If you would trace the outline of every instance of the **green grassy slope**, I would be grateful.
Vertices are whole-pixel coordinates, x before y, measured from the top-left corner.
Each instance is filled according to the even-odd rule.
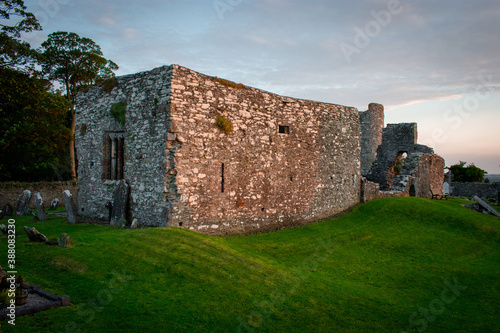
[[[500,332],[499,316],[500,304],[500,220],[460,207],[461,200],[435,201],[417,198],[391,198],[371,202],[360,206],[342,217],[303,227],[264,234],[223,238],[207,236],[176,228],[123,230],[91,225],[70,225],[59,219],[36,223],[30,218],[16,218],[17,232],[17,268],[28,283],[41,284],[44,289],[59,295],[71,295],[72,306],[17,318],[15,329],[4,321],[1,325],[2,332],[153,332],[424,332]],[[57,237],[64,232],[71,236],[75,246],[69,249],[29,243],[22,225],[34,226],[48,237]],[[5,266],[7,247],[6,238],[0,240],[0,263]]]

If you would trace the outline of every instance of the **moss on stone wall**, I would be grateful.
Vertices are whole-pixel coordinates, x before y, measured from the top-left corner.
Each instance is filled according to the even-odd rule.
[[[242,89],[246,88],[246,86],[240,83],[236,83],[232,81],[224,79],[219,78],[217,77],[213,77],[213,80],[225,86],[235,89]]]
[[[107,79],[103,81],[103,90],[107,93],[111,93],[111,92],[114,88],[118,86],[118,81],[116,77],[114,76],[112,77]]]
[[[221,115],[217,115],[215,125],[222,131],[226,134],[230,134],[231,133],[233,129],[233,125],[232,124],[225,116]]]

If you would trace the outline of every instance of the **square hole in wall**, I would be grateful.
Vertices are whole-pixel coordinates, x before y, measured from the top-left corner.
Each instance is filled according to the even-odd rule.
[[[278,132],[284,134],[288,134],[290,133],[289,128],[289,126],[279,125],[278,130]]]

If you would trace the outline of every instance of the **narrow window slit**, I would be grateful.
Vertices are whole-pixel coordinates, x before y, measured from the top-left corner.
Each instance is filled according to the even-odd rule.
[[[224,178],[225,174],[224,176],[225,168],[224,163],[222,163],[221,170],[221,193],[224,193],[224,186],[225,180]]]
[[[124,179],[124,175],[125,171],[124,169],[125,163],[125,141],[122,133],[112,133],[107,134],[105,139],[104,146],[103,170],[104,174],[104,179],[113,180],[119,180]]]

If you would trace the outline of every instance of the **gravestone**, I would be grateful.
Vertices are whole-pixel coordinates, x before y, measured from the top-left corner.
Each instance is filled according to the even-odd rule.
[[[443,187],[443,194],[450,194],[450,187],[448,183],[449,182],[444,182]]]
[[[4,216],[12,216],[13,214],[13,207],[9,204],[8,203],[4,206],[3,210],[4,212]]]
[[[31,199],[31,193],[29,190],[25,190],[19,197],[18,200],[15,213],[15,216],[28,216],[32,214],[28,213],[29,209],[29,203]]]
[[[46,217],[45,211],[43,205],[43,200],[39,192],[36,192],[34,196],[35,196],[35,203],[38,215],[39,222],[40,221],[46,221],[47,218]]]
[[[109,200],[105,206],[108,210],[108,221],[111,221],[112,213],[112,209],[113,205],[111,201],[110,202]]]
[[[64,233],[60,236],[59,240],[59,244],[58,242],[59,247],[66,248],[72,247],[71,246],[71,238],[65,233]]]
[[[474,196],[474,198],[473,198],[477,203],[478,206],[479,204],[480,209],[483,210],[487,211],[490,214],[495,216],[500,217],[500,213],[494,209],[488,204],[480,198],[478,196]]]
[[[74,204],[73,202],[72,195],[69,190],[65,190],[64,192],[63,190],[63,198],[65,205],[66,210],[69,223],[74,224],[76,223],[75,214]]]
[[[2,234],[7,235],[8,235],[8,228],[4,225],[6,224],[2,224],[0,225],[0,229],[2,233]]]
[[[111,218],[110,225],[124,227],[126,224],[126,215],[128,206],[129,190],[130,188],[126,180],[120,180],[114,192],[113,197],[112,214]]]
[[[0,219],[3,219],[4,218],[4,214],[3,210],[0,210]]]
[[[52,238],[48,240],[44,243],[47,245],[52,246],[58,245],[58,239],[56,238]]]
[[[131,226],[131,229],[137,229],[138,227],[138,221],[137,219],[133,219]]]
[[[51,202],[50,207],[49,209],[52,210],[56,210],[57,207],[59,203],[59,199],[58,198],[54,198]]]
[[[48,240],[48,238],[44,235],[40,233],[33,227],[33,228],[25,226],[24,225],[24,229],[30,241],[35,242],[47,242]]]

